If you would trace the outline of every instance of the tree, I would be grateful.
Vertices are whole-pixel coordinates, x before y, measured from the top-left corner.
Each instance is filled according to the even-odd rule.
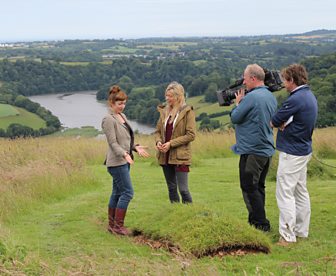
[[[204,98],[206,102],[212,102],[210,103],[217,102],[217,93],[216,93],[218,89],[217,84],[215,83],[210,83],[210,84],[205,92],[205,98]]]
[[[20,124],[10,124],[7,129],[7,137],[14,139],[14,138],[25,137],[33,136],[34,132],[35,131],[31,128],[27,126],[24,126]]]

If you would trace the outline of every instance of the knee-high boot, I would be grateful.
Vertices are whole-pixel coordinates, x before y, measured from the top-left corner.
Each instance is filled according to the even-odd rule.
[[[108,208],[108,225],[107,229],[111,234],[113,231],[113,230],[115,223],[115,213],[116,209],[114,208]]]
[[[124,227],[124,220],[126,215],[127,209],[121,209],[117,208],[115,212],[115,221],[114,223],[113,232],[120,235],[129,235],[130,233],[128,229]]]

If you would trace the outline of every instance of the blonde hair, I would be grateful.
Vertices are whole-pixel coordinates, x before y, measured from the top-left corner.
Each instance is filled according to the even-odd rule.
[[[176,104],[172,107],[167,104],[165,108],[165,121],[171,115],[170,122],[173,122],[176,116],[180,110],[185,104],[186,106],[185,96],[185,92],[183,86],[179,83],[175,81],[172,81],[167,87],[165,91],[165,96],[168,92],[172,92],[176,100]]]

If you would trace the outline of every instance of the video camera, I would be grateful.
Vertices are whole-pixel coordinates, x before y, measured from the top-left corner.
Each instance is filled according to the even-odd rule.
[[[217,96],[219,105],[222,106],[228,106],[232,104],[232,102],[235,98],[235,93],[237,93],[242,87],[243,89],[243,83],[244,79],[242,78],[237,80],[233,84],[223,90],[217,91]],[[270,71],[264,68],[263,69],[265,73],[265,78],[264,82],[265,84],[268,88],[268,90],[272,92],[281,90],[284,86],[283,87],[283,82],[280,73],[277,71]],[[248,92],[245,89],[246,93]]]

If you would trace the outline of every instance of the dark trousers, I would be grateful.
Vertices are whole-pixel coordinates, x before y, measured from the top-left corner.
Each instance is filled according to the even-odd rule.
[[[182,203],[192,203],[192,198],[188,188],[188,172],[180,172],[176,171],[176,166],[174,165],[164,165],[162,166],[168,189],[169,194],[169,198],[171,202],[171,203],[180,202],[180,198],[178,193],[178,189],[181,195],[182,199]]]
[[[240,178],[240,184],[244,200],[249,213],[248,222],[252,225],[261,230],[266,231],[270,231],[270,222],[266,219],[265,204],[265,181],[268,170],[270,165],[271,157],[267,157],[250,154],[243,154],[240,158],[239,166]]]

